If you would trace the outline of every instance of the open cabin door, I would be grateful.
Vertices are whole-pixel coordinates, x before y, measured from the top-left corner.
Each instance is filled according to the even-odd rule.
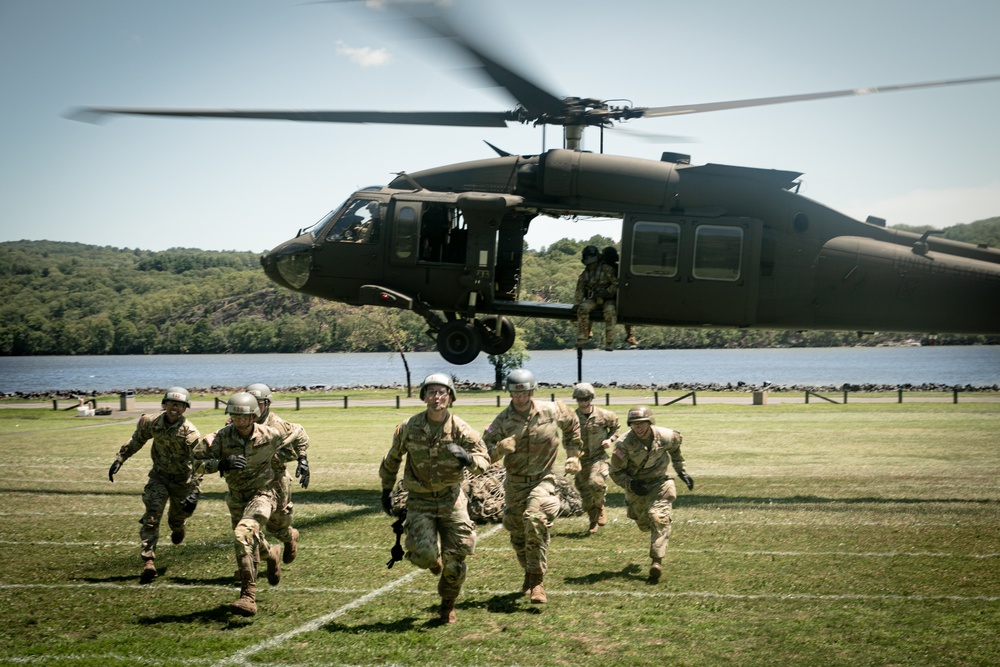
[[[762,222],[751,218],[702,218],[687,216],[626,215],[623,227],[618,306],[619,319],[629,323],[683,326],[750,326],[755,320],[757,301]]]

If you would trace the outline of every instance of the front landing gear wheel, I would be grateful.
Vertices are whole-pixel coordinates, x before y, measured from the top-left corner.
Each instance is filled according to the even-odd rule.
[[[468,364],[474,360],[482,349],[482,344],[479,333],[475,326],[463,320],[451,320],[442,326],[437,336],[437,348],[442,357],[450,363],[458,365]]]
[[[490,355],[500,355],[506,353],[513,345],[516,335],[515,326],[505,317],[488,316],[474,321],[481,337],[483,351]]]

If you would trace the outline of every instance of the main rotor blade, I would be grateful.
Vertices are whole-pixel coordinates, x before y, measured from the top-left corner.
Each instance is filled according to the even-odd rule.
[[[531,121],[545,114],[560,114],[566,109],[566,102],[512,69],[489,56],[474,46],[457,30],[446,19],[443,13],[439,12],[429,15],[419,15],[406,5],[401,4],[393,7],[433,34],[449,41],[473,59],[478,65],[477,69],[498,85],[508,91],[529,113]]]
[[[954,85],[961,85],[1000,81],[1000,75],[917,83],[863,88],[806,94],[759,98],[700,104],[657,107],[638,107],[631,110],[644,117],[662,117],[768,105],[842,97],[866,95]]]
[[[506,127],[507,120],[517,120],[517,115],[510,112],[418,112],[342,111],[300,111],[163,109],[100,107],[81,107],[70,112],[66,117],[84,122],[100,123],[115,115],[126,115],[178,117],[254,119],[341,123],[367,123],[480,127]]]

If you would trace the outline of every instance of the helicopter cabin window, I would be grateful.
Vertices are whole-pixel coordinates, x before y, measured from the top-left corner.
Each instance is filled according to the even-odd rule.
[[[342,213],[326,237],[328,241],[355,243],[373,244],[378,242],[382,218],[379,200],[359,199],[351,202],[344,208]]]
[[[664,277],[673,277],[677,274],[680,232],[680,226],[674,223],[646,222],[637,222],[633,228],[631,267],[631,274]]]
[[[736,227],[708,225],[699,225],[695,231],[695,238],[693,276],[698,279],[722,281],[735,281],[739,279],[741,271],[741,261],[743,245],[743,229]]]
[[[464,264],[465,260],[468,232],[460,209],[437,203],[424,203],[422,210],[420,224],[420,249],[419,258],[420,262],[445,263],[457,263]]]
[[[405,204],[397,207],[395,219],[395,238],[393,251],[396,258],[402,260],[410,260],[416,255],[418,236],[418,215],[414,204]]]

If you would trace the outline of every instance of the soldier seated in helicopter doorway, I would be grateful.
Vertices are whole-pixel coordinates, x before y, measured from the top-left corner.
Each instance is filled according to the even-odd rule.
[[[582,261],[585,267],[578,280],[574,302],[577,307],[578,333],[577,347],[583,347],[589,342],[590,332],[590,313],[596,308],[602,309],[605,323],[604,350],[610,351],[614,349],[614,332],[617,316],[615,303],[617,295],[617,275],[608,265],[600,261],[601,254],[597,246],[589,245],[582,250]]]

